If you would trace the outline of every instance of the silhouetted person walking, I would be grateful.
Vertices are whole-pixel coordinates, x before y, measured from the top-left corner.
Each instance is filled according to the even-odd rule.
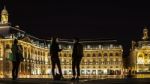
[[[63,78],[62,72],[61,68],[60,61],[58,54],[58,51],[59,53],[62,49],[59,48],[59,44],[57,42],[58,38],[56,37],[52,37],[52,42],[50,47],[50,51],[52,66],[52,71],[53,79],[55,80],[56,73],[55,72],[55,66],[57,65],[59,72],[60,77]]]
[[[19,40],[15,39],[11,49],[12,51],[13,56],[12,65],[13,66],[12,73],[12,79],[15,80],[18,78],[18,73],[20,62],[24,59],[20,56],[22,52],[21,48],[22,50],[21,45],[18,45],[18,41]]]
[[[73,76],[71,80],[76,80],[74,79],[79,80],[80,72],[80,63],[83,56],[83,46],[79,43],[79,39],[77,38],[75,38],[74,41],[73,49],[72,58],[72,70]],[[75,69],[76,69],[76,70],[75,71]],[[76,76],[76,74],[77,74],[77,75]],[[76,77],[76,78],[75,79],[75,77]]]

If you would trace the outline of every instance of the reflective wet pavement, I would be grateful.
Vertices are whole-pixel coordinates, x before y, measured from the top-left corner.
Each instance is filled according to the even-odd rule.
[[[150,79],[148,78],[141,79],[140,77],[140,79],[132,78],[126,78],[124,79],[82,79],[78,81],[70,81],[70,79],[66,79],[59,81],[54,81],[50,79],[19,79],[15,81],[14,81],[10,79],[0,79],[0,84],[132,84],[130,83],[139,84],[150,84]]]

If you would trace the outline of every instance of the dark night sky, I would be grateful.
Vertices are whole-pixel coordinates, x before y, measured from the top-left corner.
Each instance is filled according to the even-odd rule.
[[[95,2],[91,0],[89,1],[87,0],[83,2],[74,0],[70,0],[66,1],[62,0],[61,1],[47,0],[6,0],[6,5],[10,16],[9,20],[12,24],[13,25],[20,25],[21,28],[27,32],[37,37],[44,38],[50,38],[51,35],[57,34],[61,35],[64,38],[71,38],[75,36],[77,36],[81,38],[110,38],[117,39],[119,42],[123,44],[124,48],[129,50],[129,45],[132,39],[137,40],[141,38],[142,36],[142,30],[144,26],[148,26],[148,30],[150,27],[150,7],[149,3],[142,0],[144,2],[132,2],[120,0],[117,1],[113,0],[108,0],[110,1],[105,0],[105,2]],[[3,6],[2,0],[0,0],[0,10],[1,8],[2,10]]]

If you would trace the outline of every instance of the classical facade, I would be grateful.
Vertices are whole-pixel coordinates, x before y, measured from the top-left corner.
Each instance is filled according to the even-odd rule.
[[[132,72],[132,74],[150,74],[150,43],[148,35],[148,29],[145,27],[143,30],[143,36],[141,40],[142,41],[134,42],[136,41],[132,41],[132,48],[130,54],[130,58],[129,56],[130,61],[129,70],[133,71]],[[143,75],[145,76],[147,75],[145,75]]]
[[[50,72],[50,66],[48,58],[49,54],[48,56],[49,51],[48,47],[44,41],[35,37],[28,35],[23,31],[19,29],[19,26],[13,27],[12,27],[8,21],[8,13],[5,7],[4,8],[1,13],[0,31],[0,78],[9,78],[11,77],[12,65],[10,60],[8,60],[8,57],[11,52],[11,48],[13,40],[16,38],[21,38],[21,40],[19,40],[19,44],[22,45],[23,49],[23,54],[24,60],[20,65],[19,77],[22,78],[42,78],[49,77]]]
[[[39,39],[33,36],[32,36],[21,30],[19,26],[12,27],[10,23],[8,21],[8,13],[6,9],[6,7],[5,6],[1,13],[0,34],[0,78],[10,78],[11,76],[12,65],[10,60],[8,60],[8,57],[11,52],[11,46],[14,39],[16,38],[20,39],[18,44],[21,44],[23,48],[23,54],[24,60],[20,65],[19,77],[22,78],[48,78],[52,77],[51,74],[51,63],[49,53],[49,48],[51,40],[47,40]],[[85,78],[89,78],[105,76],[111,75],[112,76],[123,76],[123,70],[124,72],[123,64],[123,60],[122,56],[123,54],[123,50],[122,45],[118,44],[119,43],[115,40],[81,40],[81,43],[84,47],[84,56],[81,62],[81,77]],[[68,40],[60,39],[59,44],[60,42],[60,47],[63,48],[63,51],[59,53],[61,64],[62,70],[64,77],[68,78],[72,77],[72,65],[71,67],[72,60],[71,58],[72,54],[72,50],[73,42]]]
[[[123,75],[124,70],[123,65],[123,57],[122,59],[123,49],[122,47],[119,43],[118,45],[116,40],[101,40],[93,41],[95,40],[87,41],[84,40],[80,42],[84,47],[84,53],[83,60],[82,58],[80,69],[81,67],[81,77],[90,78],[96,77],[97,78],[103,76],[108,76],[108,75],[112,76],[117,75],[122,77]],[[59,54],[60,56],[62,66],[63,74],[68,77],[72,76],[71,58],[72,50],[72,43],[70,42],[66,42],[66,40],[64,44],[64,42],[60,42],[61,46],[64,50]]]

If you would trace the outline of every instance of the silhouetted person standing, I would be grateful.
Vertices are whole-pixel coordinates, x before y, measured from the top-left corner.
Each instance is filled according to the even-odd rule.
[[[79,39],[77,38],[75,38],[74,41],[73,49],[72,58],[72,70],[73,76],[71,80],[76,80],[74,79],[79,80],[80,72],[80,63],[83,56],[83,46],[79,43]],[[76,69],[76,70],[75,71],[75,69]],[[76,77],[76,78],[75,79],[75,77]]]
[[[21,46],[18,45],[18,41],[19,40],[15,39],[11,49],[12,51],[13,56],[12,65],[13,66],[12,73],[12,79],[15,80],[18,78],[18,72],[20,63],[22,59],[21,60],[20,55],[21,51],[22,53]]]
[[[59,53],[62,49],[59,48],[59,44],[57,42],[58,38],[56,37],[52,37],[52,42],[50,47],[50,51],[52,66],[52,72],[53,78],[54,80],[56,75],[55,70],[55,66],[57,65],[59,72],[61,78],[63,78],[62,72],[61,68],[60,61],[58,54],[58,51]]]

